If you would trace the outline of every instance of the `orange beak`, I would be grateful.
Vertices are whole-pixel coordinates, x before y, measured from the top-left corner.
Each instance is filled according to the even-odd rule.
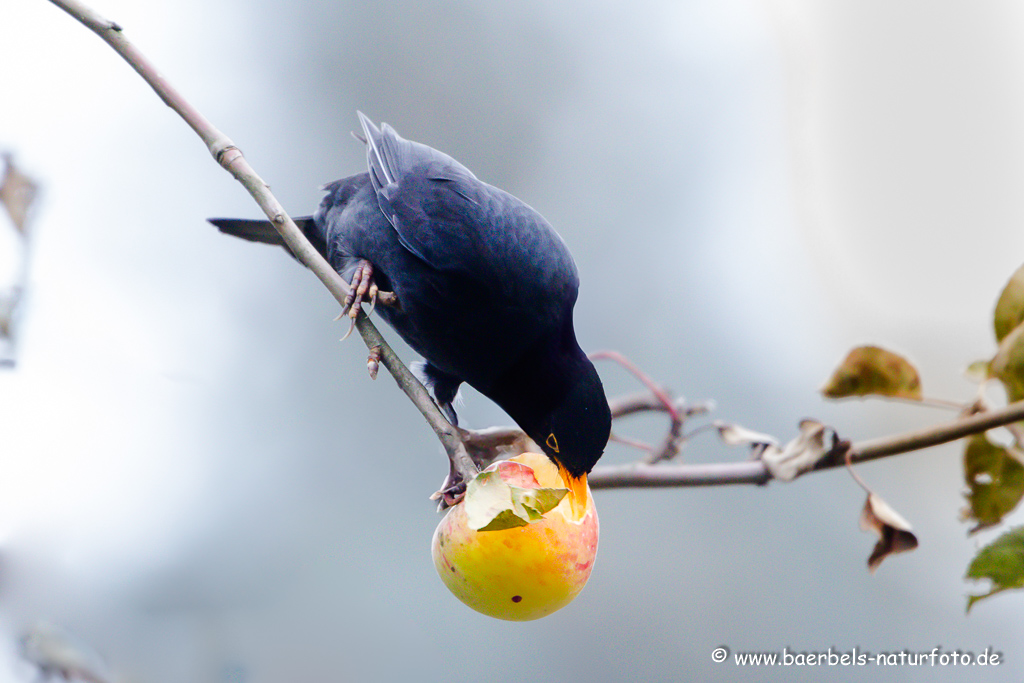
[[[578,520],[582,519],[586,512],[588,507],[589,499],[587,477],[586,473],[576,478],[570,474],[566,468],[560,463],[558,463],[559,473],[569,492],[567,495],[571,496],[570,504],[572,509],[572,515],[574,520]]]

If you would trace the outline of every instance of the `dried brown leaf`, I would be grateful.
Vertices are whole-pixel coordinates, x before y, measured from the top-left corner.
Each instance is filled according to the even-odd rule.
[[[27,216],[38,190],[36,183],[18,169],[9,155],[5,157],[6,167],[4,177],[0,185],[0,202],[8,212],[15,227],[20,233],[25,234]]]
[[[761,458],[774,478],[784,481],[791,481],[801,474],[814,468],[830,449],[826,444],[826,435],[832,432],[830,428],[816,420],[806,419],[800,422],[800,435],[781,448],[771,445],[766,448]]]
[[[721,422],[716,422],[715,427],[719,433],[722,442],[729,446],[748,445],[756,445],[760,444],[769,445],[773,445],[777,444],[777,440],[772,436],[754,431],[737,424]]]
[[[0,295],[0,338],[10,338],[12,335],[14,309],[17,302],[17,292],[9,296],[4,296]]]
[[[835,371],[821,391],[826,397],[835,399],[856,396],[876,395],[920,400],[922,396],[918,372],[912,364],[900,355],[876,346],[862,346],[853,349]]]
[[[874,532],[880,537],[868,560],[869,572],[874,573],[883,560],[890,555],[915,549],[918,545],[918,540],[911,530],[910,524],[875,493],[869,493],[860,517],[860,526],[862,530]]]

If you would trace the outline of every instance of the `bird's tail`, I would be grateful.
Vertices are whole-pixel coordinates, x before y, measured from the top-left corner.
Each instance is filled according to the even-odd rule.
[[[216,226],[223,233],[251,241],[280,246],[294,256],[272,224],[267,220],[214,218],[207,221]],[[322,237],[317,230],[312,217],[307,216],[294,219],[295,223],[320,253],[326,257],[326,246]]]

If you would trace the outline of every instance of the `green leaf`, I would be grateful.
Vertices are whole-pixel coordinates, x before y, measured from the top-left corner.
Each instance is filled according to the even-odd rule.
[[[468,527],[478,531],[491,531],[524,526],[540,519],[558,504],[568,491],[560,488],[527,488],[511,485],[506,480],[506,476],[514,481],[528,481],[536,483],[532,470],[522,465],[527,473],[520,472],[517,468],[498,468],[486,470],[469,482],[464,502]],[[519,463],[508,463],[515,466]]]
[[[1021,400],[1024,396],[1024,324],[1020,324],[1002,339],[998,350],[990,365],[991,376],[998,378],[1003,384],[1010,402]]]
[[[477,531],[494,531],[524,526],[528,525],[530,521],[511,509],[506,509],[497,513],[486,525],[476,528]]]
[[[498,471],[484,471],[468,483],[464,503],[468,527],[477,530],[495,530],[523,526],[529,523],[528,515],[517,515],[513,508],[510,486],[503,481]]]
[[[917,370],[909,361],[897,354],[875,346],[862,346],[852,349],[840,366],[836,370],[821,391],[826,397],[835,399],[856,396],[874,395],[921,400],[920,380]]]
[[[984,434],[974,436],[968,441],[964,454],[964,475],[969,491],[966,495],[969,505],[965,516],[978,522],[970,533],[998,524],[1006,514],[1013,510],[1024,496],[1024,466],[1007,449],[992,443]]]
[[[994,329],[997,341],[1002,342],[1005,337],[1024,320],[1024,266],[1020,266],[1014,273],[1000,295],[994,311]]]
[[[545,514],[556,507],[569,491],[563,488],[523,488],[510,486],[513,503],[521,505],[528,512],[530,520],[537,521]]]
[[[974,603],[1006,590],[1024,588],[1024,527],[1017,527],[1001,536],[992,543],[979,551],[968,567],[966,578],[978,580],[989,579],[992,583],[991,590],[985,594],[968,596],[967,611],[969,612]]]

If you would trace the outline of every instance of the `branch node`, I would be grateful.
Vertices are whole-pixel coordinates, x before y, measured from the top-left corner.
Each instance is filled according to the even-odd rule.
[[[394,292],[380,290],[377,294],[377,302],[383,305],[400,308],[397,296]]]
[[[215,159],[222,167],[227,168],[235,161],[239,158],[243,156],[241,150],[229,139],[225,138],[211,143],[210,150]]]
[[[367,361],[367,368],[371,380],[375,380],[378,373],[380,361],[382,356],[382,348],[378,345],[374,345],[370,349]]]
[[[851,441],[847,439],[840,439],[837,434],[833,433],[833,443],[831,447],[819,461],[815,465],[811,471],[830,468],[841,466],[847,462],[851,456],[853,445]]]

